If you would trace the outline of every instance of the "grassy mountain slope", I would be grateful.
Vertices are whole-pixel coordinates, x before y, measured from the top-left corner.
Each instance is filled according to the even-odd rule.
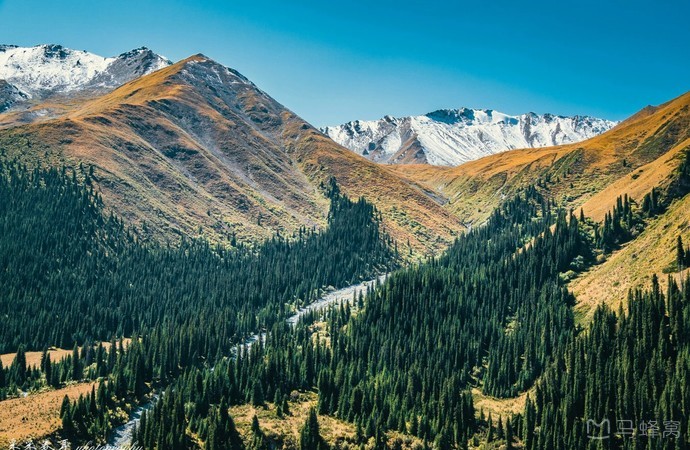
[[[19,157],[31,165],[40,164],[94,167],[96,181],[107,205],[131,223],[146,223],[148,232],[155,237],[175,240],[181,235],[203,235],[215,241],[228,241],[234,233],[243,241],[258,241],[277,232],[289,234],[301,227],[321,227],[325,225],[328,206],[321,185],[334,176],[345,193],[352,197],[365,196],[381,211],[387,231],[402,244],[408,241],[418,253],[435,252],[444,247],[461,228],[458,221],[429,197],[415,182],[402,180],[390,170],[351,153],[326,138],[315,129],[271,98],[238,73],[221,66],[200,54],[133,81],[105,95],[90,99],[72,99],[50,109],[51,115],[33,116],[29,124],[11,113],[0,116],[0,145],[9,157]]]
[[[657,274],[663,287],[675,259],[676,237],[681,235],[685,243],[690,242],[690,198],[677,191],[678,168],[690,150],[690,92],[657,107],[647,107],[605,134],[578,144],[539,149],[516,150],[495,155],[452,168],[421,166],[394,166],[395,170],[404,177],[425,184],[447,198],[446,208],[467,223],[482,223],[493,208],[522,187],[537,182],[540,192],[574,209],[582,208],[586,215],[596,221],[603,221],[606,213],[612,210],[618,197],[626,194],[641,205],[644,196],[654,188],[665,198],[676,198],[661,215],[648,220],[643,232],[571,282],[569,286],[577,298],[577,317],[584,321],[590,320],[596,306],[603,302],[616,309],[619,303],[625,303],[629,289],[649,286],[651,274]]]
[[[594,266],[571,282],[569,287],[576,297],[577,301],[576,312],[580,319],[587,321],[592,317],[597,305],[605,303],[615,311],[620,303],[626,305],[628,290],[636,288],[650,288],[652,274],[656,274],[663,288],[665,288],[669,270],[676,261],[676,239],[679,234],[685,242],[690,242],[690,196],[686,196],[680,200],[674,202],[667,212],[651,220],[646,229],[636,238],[611,255],[604,263]],[[669,273],[679,282],[684,279],[687,269],[681,273],[675,272]]]
[[[497,204],[524,186],[539,182],[546,193],[556,200],[574,208],[585,205],[585,212],[598,220],[614,204],[616,196],[628,190],[634,179],[633,196],[644,192],[666,177],[675,166],[677,153],[687,146],[690,138],[690,92],[658,107],[647,107],[608,132],[581,143],[538,149],[514,150],[487,157],[453,168],[421,166],[397,166],[393,168],[404,177],[427,185],[447,198],[446,208],[465,222],[482,223]],[[596,195],[606,189],[606,194]],[[668,158],[660,159],[665,154]]]

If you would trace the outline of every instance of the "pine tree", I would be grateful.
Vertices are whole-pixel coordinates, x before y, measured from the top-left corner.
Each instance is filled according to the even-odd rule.
[[[256,407],[264,405],[264,395],[263,388],[259,379],[255,379],[253,385],[252,391],[251,400],[252,405]]]
[[[321,450],[326,448],[326,447],[320,434],[318,420],[315,408],[311,408],[308,414],[308,416],[303,426],[300,431],[300,450]]]
[[[267,450],[268,447],[265,436],[261,429],[258,419],[255,413],[252,419],[252,423],[251,428],[252,433],[251,450]]]
[[[222,429],[222,435],[224,438],[224,443],[227,443],[227,447],[221,447],[230,450],[240,450],[244,449],[244,445],[237,430],[233,419],[229,414],[226,400],[222,399],[220,406],[220,425]]]
[[[513,433],[512,426],[510,420],[506,420],[505,425],[505,434],[506,446],[506,450],[511,450],[514,448],[513,443]]]
[[[20,346],[12,363],[10,367],[10,371],[13,382],[20,386],[26,381],[27,373],[27,369],[26,356],[24,346]]]
[[[494,433],[492,417],[491,412],[489,412],[487,422],[487,437],[486,439],[487,443],[492,442],[494,438]]]
[[[61,425],[63,430],[67,433],[73,433],[74,429],[73,417],[72,409],[72,405],[67,394],[63,398],[60,411]]]
[[[52,372],[52,363],[47,349],[44,349],[41,358],[40,366],[45,376],[46,382],[47,385],[55,387],[53,383],[54,383]]]
[[[290,415],[291,413],[289,407],[289,403],[287,394],[283,396],[282,405],[282,413],[286,415]]]
[[[79,346],[75,343],[72,353],[72,357],[71,361],[72,363],[71,378],[76,381],[80,381],[83,377],[82,367],[79,356]]]
[[[686,257],[685,250],[683,244],[682,238],[679,234],[677,238],[676,253],[677,265],[680,271],[685,267]]]

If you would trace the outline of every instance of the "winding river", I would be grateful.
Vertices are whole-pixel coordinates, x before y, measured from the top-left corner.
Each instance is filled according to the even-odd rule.
[[[294,314],[285,320],[294,327],[303,316],[309,312],[322,311],[332,305],[338,305],[346,303],[350,303],[362,293],[366,294],[367,288],[373,288],[377,282],[383,282],[387,278],[388,274],[384,274],[375,279],[366,281],[340,289],[331,291],[325,294],[320,298],[299,310]],[[133,432],[140,420],[142,413],[152,409],[159,397],[158,395],[154,395],[152,400],[137,407],[131,414],[128,422],[114,429],[108,441],[108,445],[103,449],[110,450],[119,450],[130,448]],[[246,352],[250,348],[252,344],[260,339],[265,340],[265,332],[260,332],[252,335],[247,338],[243,345]],[[239,345],[233,349],[235,354],[239,349]]]

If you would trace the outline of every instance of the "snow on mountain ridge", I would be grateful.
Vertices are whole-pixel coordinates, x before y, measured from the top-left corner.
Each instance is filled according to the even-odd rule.
[[[86,90],[99,90],[112,89],[135,78],[170,65],[170,61],[152,52],[144,47],[127,52],[115,57],[103,57],[86,51],[69,49],[56,44],[46,44],[33,47],[20,47],[12,45],[0,45],[0,79],[13,86],[28,98],[43,98],[56,94],[63,94]]]
[[[577,142],[596,136],[615,126],[617,122],[586,116],[560,116],[549,114],[528,113],[517,116],[512,116],[490,109],[479,109],[462,108],[458,109],[442,109],[423,115],[398,118],[387,116],[382,119],[373,121],[355,121],[333,127],[325,127],[321,131],[340,144],[374,161],[384,163],[427,163],[437,165],[453,166],[488,155],[512,149],[542,147]]]

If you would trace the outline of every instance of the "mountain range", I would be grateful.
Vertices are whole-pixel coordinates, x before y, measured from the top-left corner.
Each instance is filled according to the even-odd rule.
[[[0,145],[9,155],[34,164],[94,167],[98,187],[107,205],[132,224],[143,225],[152,238],[175,241],[183,236],[200,235],[220,243],[234,239],[257,243],[278,232],[288,236],[302,228],[323,228],[327,222],[328,202],[323,187],[334,177],[344,193],[354,198],[364,197],[378,208],[388,233],[418,253],[435,252],[445,247],[463,228],[458,219],[442,208],[441,201],[414,181],[404,180],[387,168],[367,160],[338,145],[268,95],[235,70],[229,69],[200,54],[173,64],[147,50],[138,49],[113,58],[103,58],[54,46],[42,46],[26,49],[4,45],[6,54],[1,72],[16,102],[0,117]]]
[[[569,117],[530,113],[514,116],[492,110],[462,108],[438,110],[424,115],[397,118],[389,116],[373,121],[356,120],[337,126],[326,127],[321,130],[336,142],[369,159],[380,163],[399,164],[425,163],[434,165],[455,166],[489,155],[512,149],[544,147],[578,142],[606,132],[618,123],[613,121],[586,116],[575,116]]]
[[[584,423],[614,416],[679,420],[681,438],[640,444],[667,449],[685,448],[690,431],[681,407],[690,403],[690,321],[690,246],[690,92],[642,110],[619,123],[594,118],[528,114],[514,117],[490,110],[442,110],[420,116],[316,129],[241,74],[200,53],[173,63],[144,47],[109,58],[50,44],[28,48],[0,46],[0,285],[0,312],[7,323],[1,334],[0,387],[0,447],[22,438],[101,442],[138,406],[145,411],[126,440],[146,448],[243,448],[320,448],[463,448],[588,449],[601,442],[628,449],[622,440],[586,440]],[[326,306],[326,296],[341,303],[322,316],[305,304]],[[283,323],[301,314],[305,321]]]
[[[220,243],[234,239],[256,243],[276,233],[289,235],[304,227],[321,229],[327,222],[328,201],[322,187],[333,177],[347,196],[368,199],[380,211],[386,231],[414,255],[437,254],[468,226],[480,225],[501,201],[540,179],[551,196],[573,209],[584,205],[600,219],[616,197],[606,193],[606,201],[596,199],[627,179],[632,187],[651,177],[651,172],[635,176],[636,172],[683,148],[688,131],[688,94],[658,107],[647,107],[620,124],[600,119],[528,114],[513,117],[490,110],[444,110],[417,117],[352,123],[319,131],[238,73],[201,54],[173,63],[143,47],[109,59],[51,44],[28,48],[5,45],[0,54],[0,104],[12,104],[0,117],[0,146],[5,153],[30,165],[94,166],[98,188],[107,206],[132,224],[141,225],[150,238],[175,241],[184,236],[201,236]],[[373,145],[365,158],[337,143],[338,135],[359,136],[358,145]],[[451,145],[450,134],[460,132],[475,137],[476,154]],[[406,148],[418,147],[420,156],[392,158],[393,141],[402,142],[406,132]],[[445,153],[433,153],[421,144],[436,141],[435,136],[449,137],[442,144]],[[388,161],[426,164],[377,164],[388,154]],[[630,191],[640,197],[651,182]],[[654,169],[656,180],[669,170]],[[451,168],[464,157],[474,160]],[[480,138],[495,144],[479,147]],[[526,148],[506,151],[512,145]],[[383,136],[379,142],[367,136]],[[627,187],[615,188],[620,195]],[[557,146],[537,147],[557,142]]]

